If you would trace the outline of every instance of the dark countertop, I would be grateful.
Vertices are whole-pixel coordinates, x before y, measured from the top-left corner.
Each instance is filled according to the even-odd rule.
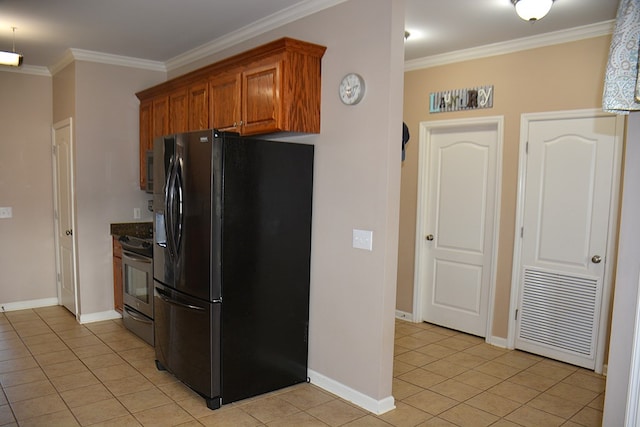
[[[114,236],[118,236],[125,235],[142,238],[151,238],[153,234],[153,226],[152,222],[134,222],[130,223],[112,223],[110,226],[110,234]]]

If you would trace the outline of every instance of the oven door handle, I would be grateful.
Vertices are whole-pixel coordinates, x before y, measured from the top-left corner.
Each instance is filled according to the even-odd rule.
[[[127,251],[123,251],[122,253],[123,257],[125,257],[130,260],[140,262],[152,264],[152,261],[150,258],[138,256],[138,255]]]
[[[124,309],[129,316],[134,320],[143,323],[150,324],[153,322],[145,317],[141,317],[138,313],[136,313],[128,308],[129,307],[124,306]]]
[[[171,305],[177,306],[183,308],[200,311],[205,311],[206,309],[202,307],[190,304],[180,302],[167,296],[164,292],[157,288],[156,289],[159,298],[160,298],[165,302]]]

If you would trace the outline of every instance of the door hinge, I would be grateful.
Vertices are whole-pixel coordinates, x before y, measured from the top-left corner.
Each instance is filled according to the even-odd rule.
[[[524,234],[524,227],[521,227],[520,237],[523,238]]]
[[[525,147],[525,154],[528,154],[529,143],[527,140]]]
[[[515,320],[518,320],[518,309],[516,309],[515,312]]]

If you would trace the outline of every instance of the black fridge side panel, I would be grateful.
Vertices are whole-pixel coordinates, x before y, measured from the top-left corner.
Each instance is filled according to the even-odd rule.
[[[223,248],[222,331],[222,398],[226,403],[305,381],[307,377],[307,343],[309,308],[309,286],[313,169],[313,146],[227,137],[224,142]]]

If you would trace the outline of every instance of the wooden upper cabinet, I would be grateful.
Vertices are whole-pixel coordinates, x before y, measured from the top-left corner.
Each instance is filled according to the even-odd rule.
[[[241,106],[240,102],[241,86],[241,76],[240,72],[225,72],[211,78],[209,83],[210,95],[210,121],[211,127],[219,130],[239,132],[241,124]]]
[[[208,81],[203,81],[198,83],[194,84],[189,87],[188,123],[188,130],[201,130],[209,128],[209,98]]]
[[[287,130],[283,120],[281,96],[282,92],[282,71],[281,61],[253,67],[242,73],[242,123],[241,133],[247,135]]]
[[[172,92],[169,96],[169,117],[168,134],[190,131],[188,122],[189,114],[188,108],[189,102],[189,95],[187,89],[183,89]]]
[[[171,133],[212,128],[237,132],[243,135],[253,135],[277,132],[320,133],[321,81],[321,61],[326,47],[289,38],[282,38],[202,68],[140,92],[136,94],[140,101],[140,121],[141,189],[146,180],[143,166],[146,149],[152,147],[153,138]]]
[[[169,95],[158,97],[153,99],[152,106],[153,104],[152,113],[152,138],[165,135],[169,133]]]

